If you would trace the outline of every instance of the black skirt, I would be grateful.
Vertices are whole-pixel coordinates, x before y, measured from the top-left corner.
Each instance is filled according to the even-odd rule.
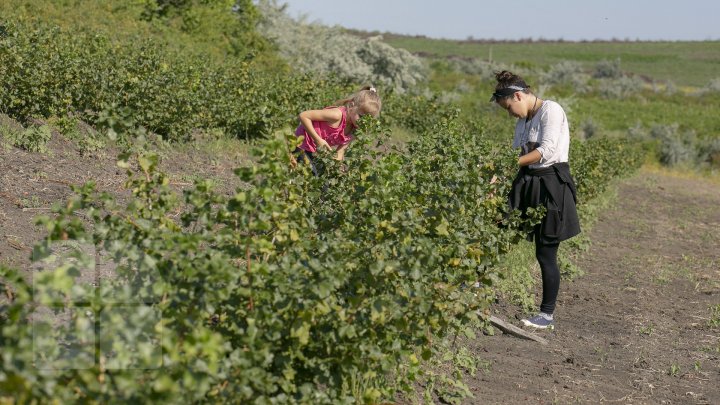
[[[568,163],[559,163],[547,168],[533,169],[522,167],[513,182],[509,197],[509,204],[512,209],[522,210],[524,216],[527,208],[545,206],[547,210],[546,215],[528,236],[527,239],[531,241],[536,237],[541,244],[552,244],[561,242],[581,233],[576,206],[577,200],[577,193],[575,183],[570,173]]]

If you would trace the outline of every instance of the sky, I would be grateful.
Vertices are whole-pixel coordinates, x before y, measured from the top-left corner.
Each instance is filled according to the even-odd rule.
[[[507,1],[459,0],[278,0],[278,4],[287,3],[288,13],[293,17],[304,15],[307,21],[366,30],[452,39],[499,39],[514,40],[527,38],[560,39],[571,41],[601,39],[655,40],[720,40],[720,0],[511,0]]]

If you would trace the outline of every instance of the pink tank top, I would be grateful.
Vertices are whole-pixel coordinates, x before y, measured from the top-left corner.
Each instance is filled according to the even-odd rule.
[[[346,144],[352,141],[353,137],[349,134],[345,134],[345,130],[347,123],[346,114],[347,116],[347,111],[346,107],[336,107],[331,106],[324,109],[339,108],[342,113],[342,118],[340,124],[337,128],[331,127],[328,122],[322,121],[312,121],[313,127],[318,135],[331,146],[338,146]],[[295,136],[304,136],[304,139],[299,148],[312,153],[316,152],[316,146],[315,141],[311,136],[307,135],[304,127],[301,122],[295,132]]]

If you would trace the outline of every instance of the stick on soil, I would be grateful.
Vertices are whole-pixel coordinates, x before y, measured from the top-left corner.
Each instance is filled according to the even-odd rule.
[[[501,319],[495,316],[490,316],[490,323],[505,333],[521,338],[535,341],[542,344],[546,344],[549,342],[547,340],[535,334],[527,332],[513,325],[507,323]]]

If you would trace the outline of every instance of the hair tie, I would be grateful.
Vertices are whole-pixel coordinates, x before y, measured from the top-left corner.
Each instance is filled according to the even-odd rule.
[[[367,90],[374,93],[377,93],[377,91],[375,87],[372,86]]]

